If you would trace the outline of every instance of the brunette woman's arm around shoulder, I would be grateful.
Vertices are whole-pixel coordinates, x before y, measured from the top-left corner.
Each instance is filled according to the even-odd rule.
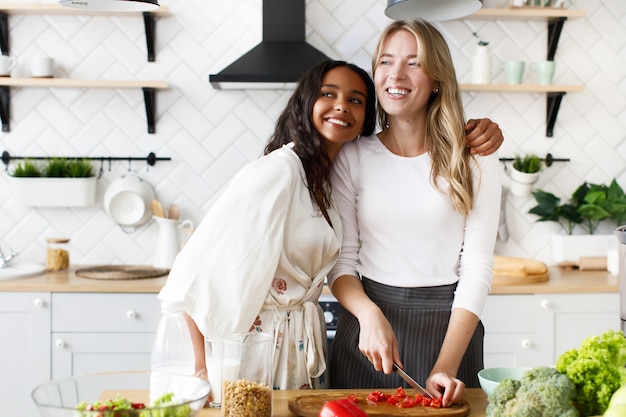
[[[502,132],[498,124],[487,118],[481,119],[470,119],[465,126],[466,136],[466,143],[472,154],[485,156],[493,153],[497,151],[503,143],[504,139]]]

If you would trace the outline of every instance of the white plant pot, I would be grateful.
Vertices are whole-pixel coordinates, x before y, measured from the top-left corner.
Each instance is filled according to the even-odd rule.
[[[13,184],[15,193],[19,201],[23,204],[30,207],[85,207],[95,204],[97,179],[94,175],[94,177],[78,178],[36,178],[12,177]]]
[[[551,239],[553,260],[556,262],[578,262],[581,257],[588,257],[607,256],[608,251],[612,244],[617,238],[613,234],[591,235],[587,234],[581,235],[568,235],[553,233]]]
[[[519,171],[512,167],[509,175],[511,180],[510,185],[510,190],[513,195],[520,197],[528,197],[532,190],[534,185],[539,179],[540,172],[532,173],[526,173]]]

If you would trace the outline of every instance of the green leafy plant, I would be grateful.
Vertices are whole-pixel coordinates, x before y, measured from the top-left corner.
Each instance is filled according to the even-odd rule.
[[[11,175],[15,177],[36,177],[59,178],[81,178],[94,176],[93,168],[89,161],[85,159],[52,158],[44,165],[40,166],[30,161],[25,161],[23,165],[19,163]]]
[[[526,173],[535,173],[540,171],[542,167],[542,159],[538,156],[534,154],[530,154],[522,156],[518,155],[515,157],[512,166],[518,171]]]
[[[626,195],[614,178],[609,186],[602,184],[593,184],[585,182],[576,189],[568,202],[561,204],[561,199],[551,193],[541,190],[536,190],[532,192],[535,199],[538,204],[529,210],[529,213],[539,216],[538,221],[553,221],[559,223],[567,233],[571,235],[576,225],[582,227],[587,234],[594,234],[601,222],[607,220],[613,220],[616,227],[626,222]]]
[[[481,39],[477,33],[478,32],[473,32],[473,36],[477,38],[479,40],[478,45],[482,46],[486,46],[490,43],[487,41],[485,41]]]
[[[28,160],[25,160],[23,164],[18,164],[12,174],[13,176],[18,177],[41,177],[42,175],[41,169],[35,163]]]

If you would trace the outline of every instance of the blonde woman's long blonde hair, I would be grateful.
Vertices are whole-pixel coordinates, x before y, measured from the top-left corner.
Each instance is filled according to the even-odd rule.
[[[454,210],[466,216],[471,211],[474,193],[471,155],[465,144],[465,119],[460,92],[453,63],[447,43],[441,34],[434,26],[420,19],[407,21],[397,21],[390,24],[383,32],[375,49],[372,60],[372,70],[374,74],[383,52],[383,45],[390,35],[401,30],[406,30],[415,36],[417,44],[417,58],[420,66],[426,75],[438,85],[439,92],[432,94],[428,105],[426,125],[426,141],[432,162],[431,179],[435,187],[445,193],[440,185],[438,179],[446,180],[449,184],[448,191]],[[378,123],[384,131],[388,126],[388,115],[378,102]]]

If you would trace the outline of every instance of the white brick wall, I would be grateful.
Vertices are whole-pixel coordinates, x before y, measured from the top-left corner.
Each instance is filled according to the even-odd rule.
[[[147,134],[141,90],[12,88],[11,133],[0,133],[0,149],[15,155],[144,156],[151,152],[174,159],[146,170],[144,163],[133,163],[131,167],[156,189],[157,197],[165,203],[176,202],[181,206],[183,216],[198,223],[224,185],[243,164],[259,155],[290,92],[278,91],[216,91],[208,84],[207,75],[217,72],[261,40],[261,0],[162,0],[172,14],[157,21],[156,62],[147,63],[142,18],[126,16],[17,15],[9,17],[11,53],[19,61],[13,76],[28,76],[28,64],[31,57],[48,54],[56,59],[56,77],[119,79],[166,79],[173,88],[157,93],[157,134]],[[463,93],[467,117],[490,117],[499,123],[507,138],[499,155],[511,157],[523,149],[570,159],[570,163],[556,163],[545,171],[537,186],[568,196],[582,181],[608,182],[615,176],[625,188],[626,130],[626,3],[622,0],[573,0],[569,7],[585,10],[588,17],[566,21],[556,56],[556,84],[585,84],[585,92],[565,95],[552,138],[545,138],[545,94]],[[79,209],[28,209],[15,200],[7,174],[0,175],[0,238],[20,253],[23,261],[43,262],[46,236],[71,236],[71,262],[85,264],[118,263],[150,263],[158,227],[152,222],[131,233],[124,233],[102,209],[102,197],[108,184],[128,169],[128,163],[118,162],[99,180],[98,203],[95,207]],[[381,29],[390,21],[384,15],[385,0],[307,0],[307,40],[331,57],[349,60],[369,69],[370,53]],[[529,62],[546,58],[547,25],[543,22],[457,20],[438,25],[449,41],[460,81],[469,82],[471,59],[476,43],[471,34],[474,29],[488,42],[496,60],[521,59]],[[498,244],[498,254],[533,257],[550,262],[549,235],[555,225],[537,224],[527,212],[533,200],[509,197],[506,204],[510,241]],[[494,81],[503,81],[502,68],[494,64]],[[535,74],[527,69],[524,82],[534,82]]]

